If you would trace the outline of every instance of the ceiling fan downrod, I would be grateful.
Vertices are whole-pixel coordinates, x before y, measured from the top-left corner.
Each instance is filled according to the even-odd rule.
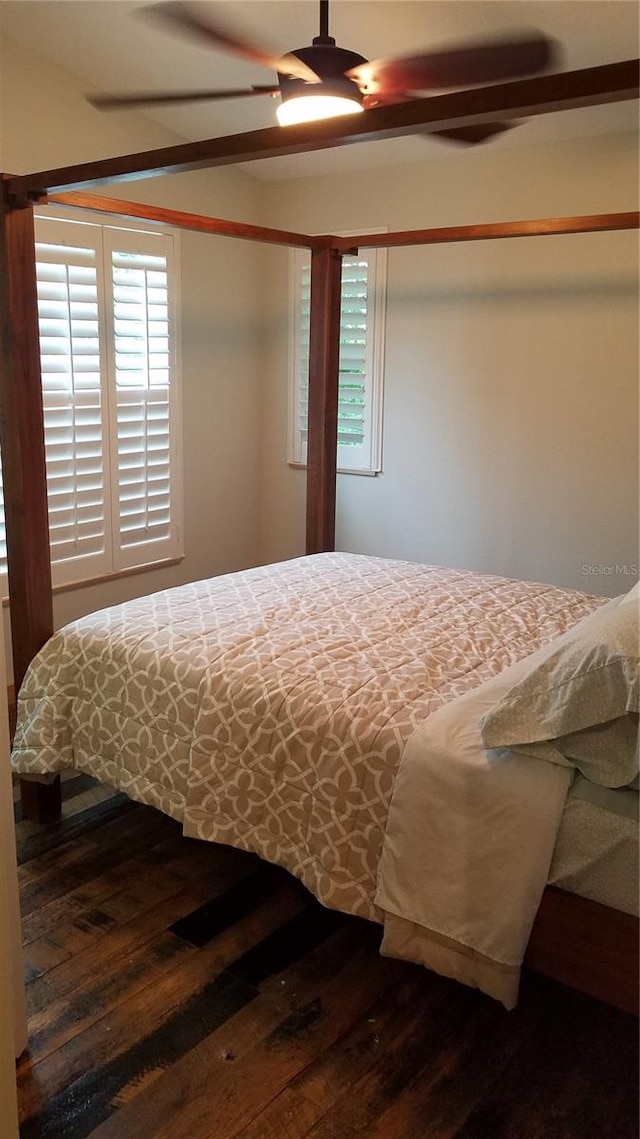
[[[329,0],[319,0],[319,33],[312,41],[313,45],[328,46],[335,46],[335,39],[329,35]]]

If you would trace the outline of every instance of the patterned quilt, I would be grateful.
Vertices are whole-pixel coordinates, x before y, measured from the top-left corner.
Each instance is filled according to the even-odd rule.
[[[407,739],[435,710],[505,669],[591,612],[602,599],[562,589],[412,563],[339,553],[318,555],[189,584],[95,613],[58,631],[33,662],[21,690],[12,765],[21,773],[50,772],[73,766],[183,821],[185,834],[250,850],[291,870],[326,905],[369,918],[380,918],[374,902],[376,876],[395,775]]]

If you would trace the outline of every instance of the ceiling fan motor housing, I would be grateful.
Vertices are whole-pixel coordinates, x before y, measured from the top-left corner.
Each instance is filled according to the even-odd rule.
[[[312,45],[288,52],[307,64],[321,80],[321,84],[308,84],[303,80],[278,73],[279,86],[283,100],[313,94],[328,94],[362,101],[362,96],[356,83],[345,75],[346,71],[369,61],[359,54],[336,46],[334,38],[319,36],[312,41]]]

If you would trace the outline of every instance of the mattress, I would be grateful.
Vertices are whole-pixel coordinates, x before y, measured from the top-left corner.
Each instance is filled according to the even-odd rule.
[[[639,872],[638,847],[639,792],[630,788],[610,789],[595,785],[578,774],[569,792],[556,841],[549,877],[551,884],[583,897],[637,916],[639,912]]]

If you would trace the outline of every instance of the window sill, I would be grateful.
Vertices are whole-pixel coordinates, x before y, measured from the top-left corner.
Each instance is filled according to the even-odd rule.
[[[51,594],[55,596],[81,589],[103,584],[141,574],[169,568],[180,564],[184,559],[184,554],[176,557],[148,563],[111,573],[63,584],[53,585]],[[9,597],[5,595],[2,599],[2,606],[6,608],[9,604]]]
[[[337,467],[337,473],[340,474],[370,477],[376,477],[382,473],[382,471],[371,470],[367,469],[354,469]],[[287,465],[289,469],[307,471],[307,463],[288,461]]]

